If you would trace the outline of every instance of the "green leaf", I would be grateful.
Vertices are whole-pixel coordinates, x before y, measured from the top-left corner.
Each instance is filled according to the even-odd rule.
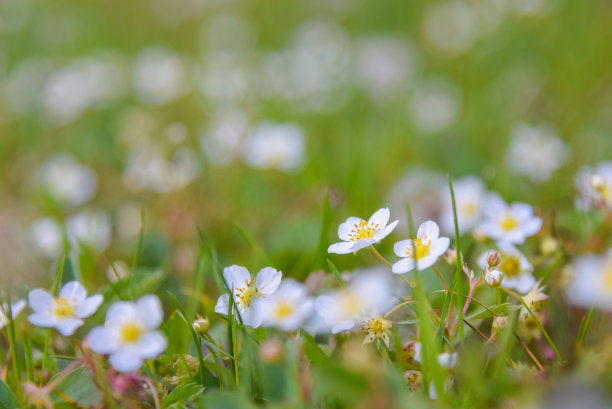
[[[310,334],[303,330],[299,330],[305,342],[304,345],[304,349],[307,356],[313,363],[321,365],[322,364],[326,364],[330,362],[330,358],[325,354],[317,344],[314,338]]]
[[[54,403],[66,402],[75,403],[82,407],[91,407],[97,405],[102,399],[102,393],[96,387],[93,381],[92,374],[88,368],[81,366],[68,374],[60,383],[56,385],[51,396]]]
[[[204,392],[205,388],[195,383],[189,383],[181,384],[169,393],[162,401],[162,406],[166,407],[170,406],[174,404],[180,403],[182,408],[182,404],[189,401],[193,401],[196,397]]]
[[[342,277],[339,271],[332,262],[328,259],[327,258],[327,262],[330,269],[334,275],[336,279],[342,287],[346,287],[346,283]]]
[[[19,408],[19,403],[16,396],[5,382],[0,379],[0,409],[15,409]]]

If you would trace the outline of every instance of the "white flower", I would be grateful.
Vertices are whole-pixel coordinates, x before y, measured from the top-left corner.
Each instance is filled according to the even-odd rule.
[[[335,292],[319,296],[315,303],[316,311],[325,321],[333,333],[349,330],[359,323],[365,324],[373,317],[390,307],[393,301],[389,284],[383,275],[365,274],[353,279],[347,287]]]
[[[368,221],[355,217],[349,217],[344,223],[340,224],[338,231],[338,236],[343,241],[331,245],[328,249],[328,253],[347,254],[369,246],[378,242],[391,233],[398,223],[397,220],[389,224],[390,212],[388,208],[382,208],[375,212]]]
[[[486,268],[484,274],[485,274],[484,278],[486,283],[491,287],[495,287],[499,286],[502,282],[504,275],[499,269],[492,269]]]
[[[32,223],[30,227],[30,235],[33,246],[37,253],[38,253],[49,259],[56,259],[61,254],[64,245],[63,240],[63,234],[62,229],[58,223],[53,219],[49,218],[39,218]]]
[[[531,290],[536,282],[532,274],[533,270],[532,266],[522,253],[514,246],[506,242],[498,242],[497,246],[499,250],[500,261],[496,269],[502,273],[503,278],[500,285],[505,288],[518,290],[521,293],[525,293]],[[478,258],[478,265],[484,269],[488,267],[488,263],[487,258],[490,252],[485,252]]]
[[[305,160],[305,133],[302,127],[294,123],[283,123],[261,122],[256,127],[254,131],[246,137],[242,154],[245,162],[252,167],[257,169],[274,168],[287,172],[297,171],[302,166]]]
[[[448,1],[434,4],[426,11],[423,24],[423,31],[427,40],[439,51],[445,54],[452,55],[456,55],[469,50],[477,38],[478,32],[478,24],[477,17],[473,9],[464,3],[459,1]]]
[[[405,240],[395,243],[394,250],[397,256],[403,258],[393,265],[392,270],[395,274],[402,274],[414,269],[416,260],[416,266],[419,271],[426,269],[434,265],[440,256],[444,254],[449,247],[450,241],[448,237],[439,237],[439,227],[434,221],[427,221],[420,225],[417,234],[416,240]]]
[[[549,179],[553,173],[564,163],[566,162],[569,156],[569,150],[565,143],[560,139],[556,130],[549,125],[543,124],[534,126],[522,123],[515,126],[511,132],[511,142],[506,157],[507,166],[513,171],[518,174],[524,175],[535,182],[543,182]]]
[[[12,319],[14,320],[21,312],[25,308],[27,304],[25,300],[21,300],[11,304]],[[8,306],[5,302],[0,309],[0,330],[7,324],[8,320],[7,316],[8,310]]]
[[[216,165],[229,165],[235,158],[239,156],[243,141],[247,132],[248,122],[246,115],[243,111],[235,109],[227,109],[213,115],[210,123],[200,140],[201,147],[210,162]]]
[[[161,105],[169,102],[175,99],[185,92],[189,85],[187,78],[188,74],[186,65],[180,57],[172,51],[161,47],[149,47],[142,51],[138,56],[133,66],[133,77],[134,87],[140,100],[152,105]]]
[[[416,85],[409,106],[409,111],[412,121],[420,131],[426,134],[430,134],[440,132],[452,126],[456,122],[460,112],[461,106],[461,91],[454,84],[443,78],[428,79]]]
[[[586,167],[580,170],[576,176],[575,185],[579,192],[579,196],[576,200],[576,207],[580,210],[587,210],[600,207],[612,209],[612,161],[605,161],[600,163],[595,167]]]
[[[487,200],[484,207],[485,219],[481,226],[482,232],[493,240],[504,241],[514,244],[523,244],[526,238],[531,236],[539,232],[542,226],[542,219],[533,214],[533,208],[528,204],[516,202],[509,205],[504,202],[497,194],[491,194]]]
[[[238,307],[239,317],[243,324],[254,328],[259,327],[262,323],[262,318],[254,304],[257,299],[264,298],[273,294],[278,288],[281,282],[282,273],[270,267],[265,267],[259,271],[254,280],[252,280],[251,275],[247,269],[238,265],[233,265],[224,269],[223,275],[228,288],[233,295],[234,304]],[[219,298],[215,307],[215,312],[222,314],[230,314],[229,307],[229,294],[223,294]]]
[[[87,166],[80,164],[69,154],[58,154],[45,162],[39,170],[38,175],[43,185],[53,198],[59,202],[75,206],[82,204],[90,200],[95,196],[97,189],[97,176],[95,172]]]
[[[258,310],[258,315],[262,318],[263,326],[270,327],[277,327],[287,331],[292,331],[297,329],[309,317],[313,310],[314,304],[312,300],[308,297],[306,288],[303,284],[291,279],[285,279],[278,288],[278,290],[268,297],[264,298],[260,298],[255,302],[255,306]]]
[[[28,296],[28,302],[34,313],[28,317],[29,321],[34,325],[46,328],[56,328],[63,336],[71,336],[76,330],[76,329],[84,324],[83,319],[93,314],[98,308],[103,300],[102,295],[97,294],[87,298],[87,292],[83,285],[76,281],[72,281],[65,284],[59,292],[58,297],[55,297],[46,291],[40,288],[31,290]]]
[[[610,249],[607,254],[597,255],[587,255],[576,258],[571,265],[573,272],[570,282],[566,285],[565,292],[567,299],[573,304],[587,308],[594,307],[612,312],[612,249]]]
[[[143,360],[153,358],[165,350],[167,342],[162,333],[157,329],[163,320],[163,311],[158,297],[154,295],[146,295],[135,302],[117,302],[112,305],[107,312],[104,326],[95,327],[89,334],[87,338],[92,350],[101,354],[109,354],[109,361],[116,370],[123,372],[136,371],[142,364]]]
[[[111,237],[111,222],[109,217],[104,211],[100,210],[89,209],[80,212],[70,217],[66,223],[66,230],[68,238],[72,247],[76,247],[81,243],[88,245],[100,252],[104,251],[110,243]]]
[[[471,231],[481,222],[483,207],[485,196],[485,188],[484,184],[480,178],[473,176],[468,176],[453,182],[457,213],[457,219],[459,230],[461,234]],[[454,217],[451,196],[446,188],[442,197],[443,207],[441,219],[441,227],[443,231],[449,234],[454,234]]]

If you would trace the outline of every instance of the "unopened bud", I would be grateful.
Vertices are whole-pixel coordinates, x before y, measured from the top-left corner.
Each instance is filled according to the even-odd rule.
[[[449,248],[445,256],[447,262],[452,265],[456,264],[457,260],[457,250],[454,248]]]
[[[409,386],[412,392],[416,391],[420,389],[422,385],[422,374],[420,371],[414,370],[409,370],[405,372],[404,377],[408,386]]]
[[[498,266],[500,262],[500,256],[498,252],[492,251],[493,252],[489,252],[487,256],[487,262],[490,268],[491,267],[492,268]]]
[[[500,271],[496,269],[486,269],[484,275],[485,273],[485,280],[488,285],[492,287],[496,287],[500,285],[504,277],[503,273]]]
[[[540,245],[540,249],[543,254],[546,255],[551,255],[555,253],[557,251],[558,247],[558,241],[551,237],[547,237],[542,240],[542,241]]]
[[[494,327],[497,328],[503,328],[507,325],[508,319],[507,321],[507,317],[501,316],[496,316],[493,322]]]
[[[210,322],[208,318],[206,317],[200,317],[195,320],[192,325],[194,330],[198,335],[202,335],[209,331],[210,326]]]

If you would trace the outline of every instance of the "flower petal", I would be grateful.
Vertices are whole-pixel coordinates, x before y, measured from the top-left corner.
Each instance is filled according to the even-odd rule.
[[[130,302],[120,301],[122,302],[117,302],[111,305],[107,312],[106,317],[106,325],[113,326],[121,323],[125,321],[132,321],[137,319],[137,315],[136,313],[134,304]]]
[[[438,256],[440,256],[446,252],[449,247],[450,243],[450,239],[446,237],[442,237],[436,240],[433,240],[430,246],[430,254]]]
[[[76,330],[78,328],[84,324],[83,320],[76,318],[66,318],[59,321],[55,326],[60,333],[65,336],[69,336],[73,334]]]
[[[70,281],[63,286],[59,292],[59,297],[64,298],[71,301],[71,302],[78,303],[84,300],[87,296],[87,292],[85,288],[82,284],[77,281]]]
[[[109,360],[114,369],[121,372],[130,372],[138,370],[142,364],[142,359],[139,353],[138,348],[133,346],[131,347],[124,347],[114,352],[110,355]]]
[[[438,256],[430,254],[417,260],[417,269],[420,271],[424,270],[432,266],[437,262],[438,258]]]
[[[389,208],[381,208],[372,215],[368,221],[368,225],[374,227],[381,229],[386,226],[390,217],[390,212]]]
[[[396,274],[403,274],[408,272],[414,269],[415,264],[414,259],[410,258],[404,258],[393,264],[392,268],[392,272]]]
[[[224,268],[223,275],[224,278],[229,290],[232,291],[238,288],[242,288],[246,286],[250,283],[251,279],[250,272],[244,267],[236,265],[234,265]]]
[[[439,236],[439,229],[438,225],[434,222],[429,220],[420,225],[417,232],[417,237],[420,238],[426,237],[431,240],[437,239]]]
[[[257,288],[260,293],[265,295],[269,295],[275,292],[278,288],[281,282],[282,276],[282,272],[278,271],[271,267],[265,267],[259,271],[257,275],[255,280]]]
[[[142,297],[136,302],[135,307],[136,313],[139,319],[147,328],[152,329],[158,328],[163,319],[163,310],[159,298],[154,295],[147,295]]]
[[[341,240],[347,241],[351,241],[350,235],[358,224],[363,220],[356,217],[349,217],[346,221],[340,224],[338,230],[338,235]]]
[[[75,312],[75,316],[79,318],[85,318],[95,313],[103,301],[103,295],[97,294],[87,298],[80,303],[79,303]]]
[[[87,340],[89,343],[92,350],[100,354],[108,354],[113,352],[119,347],[118,336],[116,329],[102,326],[99,326],[92,329],[88,335]]]
[[[153,358],[162,353],[166,349],[167,345],[167,340],[160,331],[154,331],[143,335],[140,339],[138,343],[138,347],[140,356],[147,359]]]
[[[408,239],[409,240],[403,240],[395,243],[394,246],[394,251],[397,256],[402,257],[407,257],[409,250],[411,253],[413,249],[413,245],[412,240]]]
[[[49,304],[53,302],[53,296],[49,293],[42,289],[38,288],[30,291],[28,297],[28,302],[31,308],[36,312],[47,311]]]
[[[215,307],[215,312],[220,314],[229,315],[229,294],[225,293],[227,294],[223,294],[219,297]]]
[[[343,254],[347,254],[352,252],[353,242],[348,241],[344,241],[342,242],[335,243],[331,245],[330,245],[328,249],[328,253]]]
[[[53,316],[49,314],[45,311],[37,312],[28,316],[28,321],[32,324],[39,327],[48,328],[53,327],[57,324],[57,319]]]
[[[388,235],[394,230],[397,225],[399,221],[397,220],[375,233],[373,237],[375,241],[379,241],[386,237]]]
[[[346,331],[352,329],[355,325],[353,320],[348,320],[336,324],[332,327],[331,331],[334,335],[335,334],[342,331]]]

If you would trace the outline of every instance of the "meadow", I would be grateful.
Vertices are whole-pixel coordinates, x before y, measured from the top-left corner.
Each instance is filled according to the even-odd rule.
[[[88,2],[73,0],[0,0],[0,408],[369,408],[612,408],[612,111],[612,5],[609,1],[535,0],[147,0]]]

